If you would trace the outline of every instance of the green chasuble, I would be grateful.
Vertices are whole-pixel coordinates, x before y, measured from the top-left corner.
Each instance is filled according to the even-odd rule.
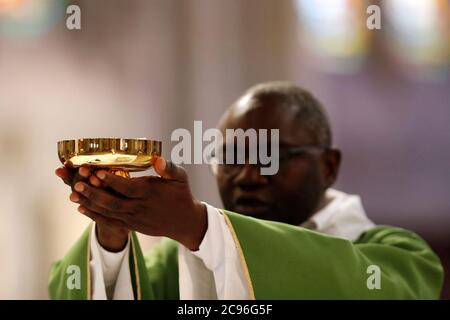
[[[438,299],[443,281],[443,270],[439,259],[422,239],[414,233],[398,228],[383,226],[378,226],[365,232],[354,242],[341,238],[282,223],[260,220],[226,211],[222,211],[234,239],[251,297],[258,299]],[[159,244],[145,257],[142,253],[135,233],[131,237],[130,267],[135,299],[179,299],[177,245],[173,240],[165,239]],[[89,234],[92,227],[90,227],[62,260],[54,264],[50,273],[49,290],[51,299],[91,299],[91,292],[89,262]],[[80,267],[81,284],[76,289],[70,283],[73,276],[71,265]]]

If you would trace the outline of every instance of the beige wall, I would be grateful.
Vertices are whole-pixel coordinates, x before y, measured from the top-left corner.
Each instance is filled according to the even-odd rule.
[[[448,181],[441,176],[449,173],[442,169],[450,153],[429,153],[437,168],[433,171],[420,161],[408,167],[410,171],[401,172],[405,157],[414,153],[415,142],[419,141],[418,149],[429,139],[443,144],[449,136],[442,118],[449,119],[448,102],[448,82],[435,84],[414,84],[373,64],[355,76],[339,77],[322,74],[312,68],[302,48],[292,3],[288,1],[256,0],[199,0],[179,1],[175,0],[78,1],[82,9],[82,31],[68,31],[62,21],[40,36],[16,37],[0,36],[0,165],[2,169],[0,184],[0,298],[46,298],[46,278],[51,262],[64,254],[88,223],[68,200],[69,191],[52,173],[59,164],[56,152],[56,141],[67,138],[107,136],[145,137],[163,139],[164,155],[170,156],[170,135],[173,129],[181,127],[192,129],[194,120],[204,120],[204,127],[213,127],[224,110],[249,86],[262,81],[282,79],[293,80],[313,90],[325,103],[331,114],[338,143],[345,148],[341,187],[369,198],[370,216],[375,220],[399,223],[430,235],[438,233],[443,240],[450,206],[442,192],[448,192]],[[219,207],[220,203],[214,180],[207,166],[188,166],[194,194]],[[440,115],[433,132],[414,138],[415,128],[432,125],[434,111]],[[417,212],[411,195],[425,194],[423,206]],[[392,158],[379,158],[380,166],[373,165],[373,155],[384,153]],[[419,106],[426,101],[430,102],[430,114]],[[436,189],[438,198],[434,199],[426,187]],[[144,247],[149,248],[155,240],[146,238]],[[426,228],[421,214],[434,229]],[[404,178],[404,189],[395,174]],[[436,177],[436,181],[424,181],[424,177]],[[397,207],[401,209],[403,216],[396,216]],[[402,84],[392,89],[393,83]],[[425,170],[423,175],[412,175]],[[389,195],[398,193],[392,200]]]

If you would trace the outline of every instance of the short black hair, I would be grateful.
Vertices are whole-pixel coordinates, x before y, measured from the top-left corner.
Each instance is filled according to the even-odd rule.
[[[296,106],[298,110],[296,118],[300,123],[302,127],[306,129],[310,133],[316,144],[328,147],[332,146],[332,138],[331,129],[327,114],[321,103],[308,91],[290,82],[282,81],[276,81],[258,84],[252,87],[247,91],[245,95],[249,95],[252,99],[259,100],[272,101],[274,105]]]

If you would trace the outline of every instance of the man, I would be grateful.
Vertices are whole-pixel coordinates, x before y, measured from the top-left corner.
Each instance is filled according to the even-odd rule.
[[[340,151],[332,147],[331,131],[324,111],[319,102],[308,92],[289,83],[273,82],[256,86],[247,91],[220,119],[219,128],[223,132],[227,129],[279,129],[279,171],[273,176],[260,175],[260,164],[219,164],[214,169],[225,210],[219,210],[192,197],[185,170],[161,157],[155,163],[156,176],[125,179],[103,171],[93,172],[86,167],[75,170],[68,167],[57,168],[56,174],[72,187],[71,200],[79,204],[79,211],[95,221],[65,257],[52,267],[49,285],[50,297],[61,299],[333,299],[435,299],[439,297],[444,274],[438,258],[421,238],[406,230],[384,226],[375,226],[365,215],[359,197],[330,189],[337,178],[341,156]],[[134,231],[149,235],[167,237],[147,255],[143,255]],[[68,268],[74,265],[80,267],[81,285],[79,289],[70,289]],[[228,152],[226,143],[223,149]]]

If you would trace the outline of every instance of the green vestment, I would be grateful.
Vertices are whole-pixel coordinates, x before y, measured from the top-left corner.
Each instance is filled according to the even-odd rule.
[[[439,259],[422,239],[414,233],[398,228],[383,226],[377,226],[365,232],[354,242],[341,238],[282,223],[259,220],[230,212],[222,211],[233,236],[247,281],[248,290],[252,298],[261,299],[438,299],[443,281],[443,270]],[[135,299],[179,299],[178,278],[178,244],[166,238],[144,257],[136,236],[133,232],[131,238],[130,267]],[[91,289],[89,263],[89,235],[92,228],[90,226],[64,258],[52,266],[49,282],[49,291],[51,299],[91,299]],[[68,268],[72,265],[80,266],[81,287],[69,289],[67,283],[71,275]],[[372,266],[379,269],[379,289],[369,285],[376,275]]]

